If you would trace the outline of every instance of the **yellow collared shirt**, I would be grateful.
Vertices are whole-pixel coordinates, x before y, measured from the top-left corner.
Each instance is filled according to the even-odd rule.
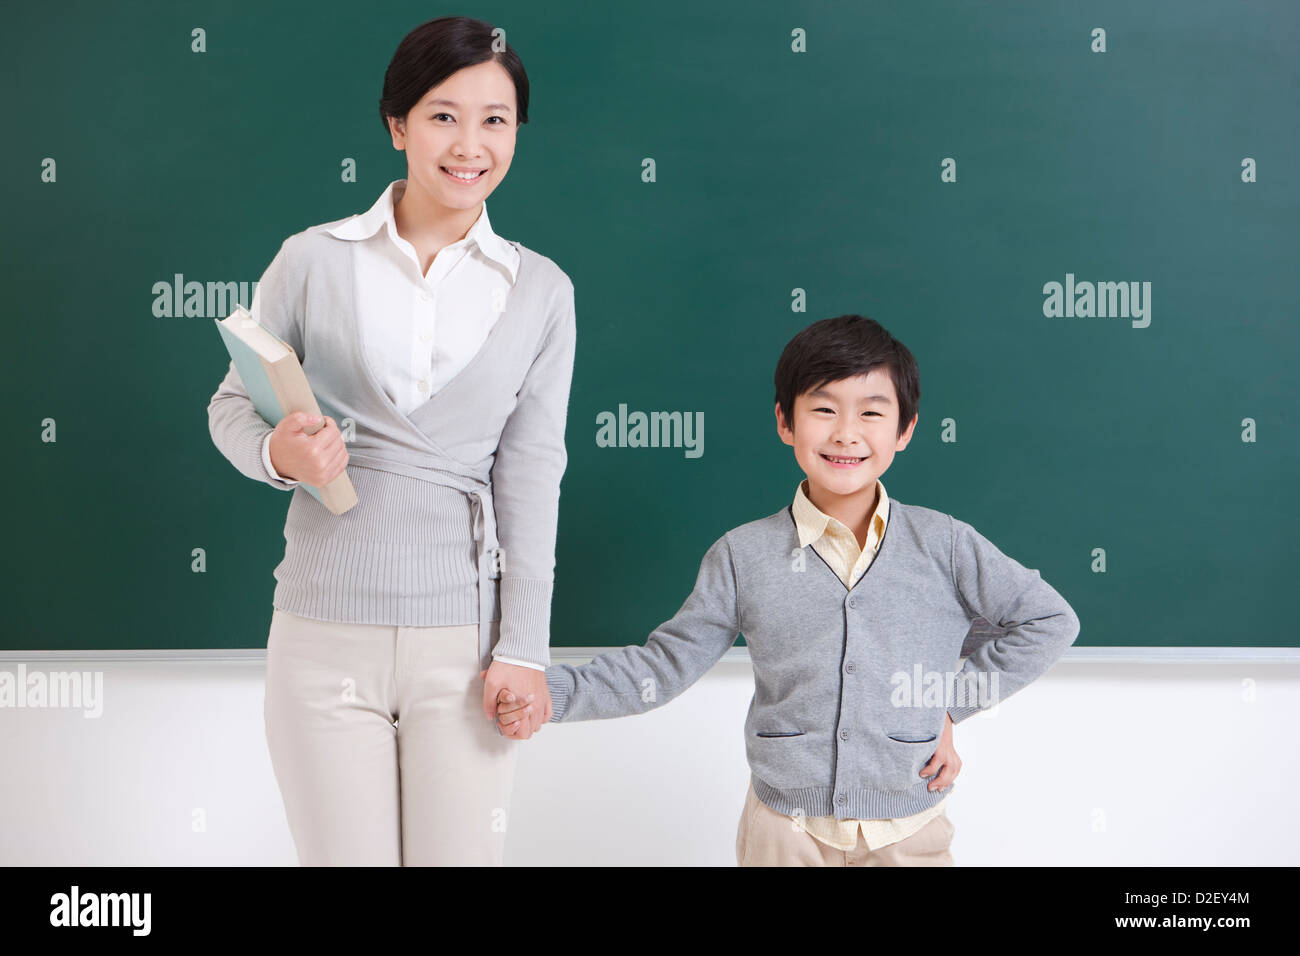
[[[848,587],[852,588],[874,557],[888,521],[889,501],[883,483],[878,480],[879,501],[870,523],[865,547],[860,547],[853,532],[841,522],[818,509],[806,495],[806,479],[798,485],[792,508],[801,547],[810,544]],[[840,820],[832,816],[803,818],[803,828],[811,835],[825,844],[844,850],[853,849],[857,844],[859,829],[869,850],[875,850],[910,836],[943,811],[947,796],[937,804],[912,816],[898,818],[858,820]]]

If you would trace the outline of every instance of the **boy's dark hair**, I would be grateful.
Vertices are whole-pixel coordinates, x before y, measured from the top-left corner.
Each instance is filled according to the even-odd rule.
[[[775,372],[775,399],[789,428],[793,430],[795,400],[797,396],[831,382],[866,374],[879,367],[887,368],[893,382],[899,406],[898,436],[902,435],[917,412],[920,399],[919,368],[911,352],[875,320],[854,314],[820,320],[806,327],[787,343],[778,361]]]
[[[522,61],[508,42],[501,51],[494,50],[493,24],[460,15],[431,20],[413,29],[399,44],[386,71],[379,106],[380,117],[387,133],[389,117],[404,119],[429,90],[463,68],[494,60],[508,72],[514,82],[517,105],[517,123],[522,126],[528,119],[529,85]]]

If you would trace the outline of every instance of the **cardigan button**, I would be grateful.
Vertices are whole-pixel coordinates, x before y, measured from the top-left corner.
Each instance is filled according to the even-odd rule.
[[[841,793],[836,795],[835,800],[836,803],[841,806],[845,804],[847,799],[845,795]]]

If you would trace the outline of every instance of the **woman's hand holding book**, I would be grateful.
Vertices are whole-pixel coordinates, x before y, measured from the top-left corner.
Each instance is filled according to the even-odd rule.
[[[273,466],[279,475],[317,487],[325,486],[345,470],[348,460],[346,445],[334,420],[329,416],[324,416],[324,424],[303,412],[294,412],[282,418],[275,428],[270,440],[269,451]]]

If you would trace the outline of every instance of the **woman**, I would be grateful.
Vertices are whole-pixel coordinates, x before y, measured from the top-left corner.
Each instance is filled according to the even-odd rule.
[[[553,261],[491,231],[485,201],[510,169],[518,128],[527,121],[528,81],[518,56],[483,21],[453,16],[424,23],[402,40],[387,70],[379,111],[396,149],[406,152],[407,178],[393,182],[366,213],[312,227],[286,239],[257,287],[251,311],[261,324],[295,347],[321,408],[325,426],[311,435],[306,415],[288,416],[273,429],[254,410],[233,363],[209,406],[210,431],[219,449],[245,475],[282,489],[326,484],[346,468],[359,503],[336,517],[304,489],[295,490],[288,511],[268,642],[265,717],[270,754],[301,863],[361,865],[501,864],[516,752],[494,723],[497,691],[537,696],[527,734],[551,717],[545,678],[560,480],[567,461],[563,439],[576,339],[572,282]]]

